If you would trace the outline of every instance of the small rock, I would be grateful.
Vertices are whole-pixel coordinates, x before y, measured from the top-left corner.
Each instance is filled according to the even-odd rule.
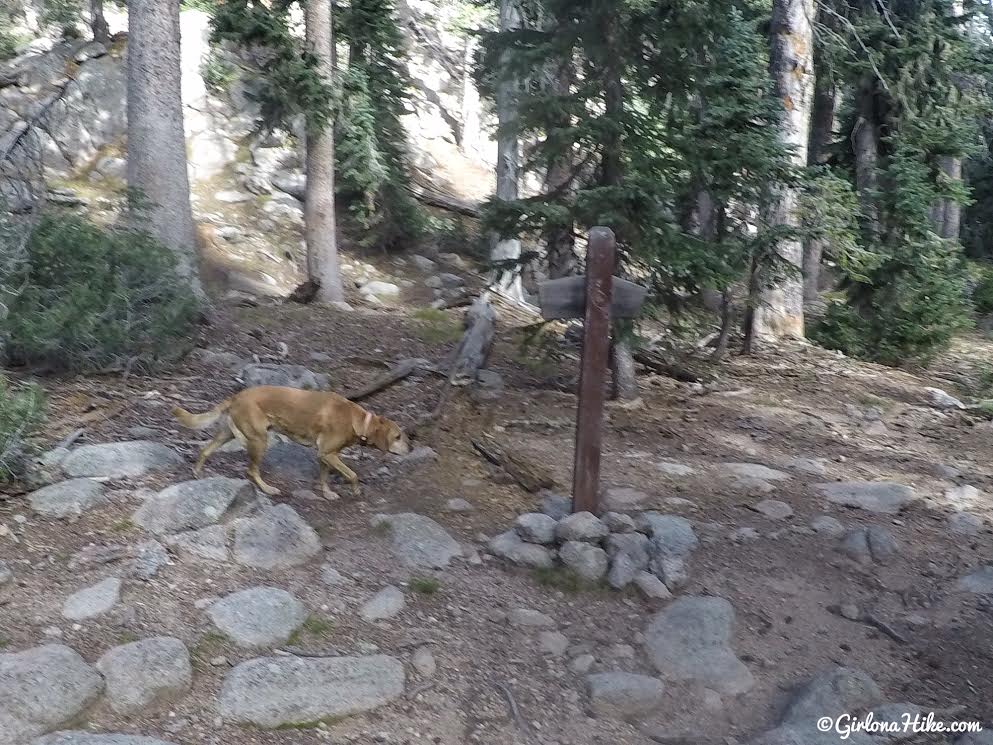
[[[248,505],[254,498],[254,488],[247,480],[224,477],[212,477],[179,483],[164,489],[145,501],[131,517],[134,523],[155,534],[164,535],[199,529],[218,522],[233,504]]]
[[[853,481],[851,482],[838,482],[815,485],[823,496],[834,503],[878,513],[895,514],[918,498],[912,487],[890,482],[877,482]]]
[[[882,703],[881,691],[871,677],[857,669],[838,667],[820,673],[802,687],[787,708],[783,724],[808,725],[822,717],[865,710]]]
[[[638,718],[654,712],[660,707],[664,696],[664,686],[659,679],[643,675],[619,672],[607,672],[588,675],[587,682],[591,707],[598,716],[607,716],[621,719]]]
[[[433,272],[436,267],[436,263],[430,259],[424,256],[416,254],[410,256],[411,262],[420,270],[424,272]]]
[[[621,554],[627,555],[631,564],[639,570],[647,568],[649,561],[648,547],[649,541],[648,537],[641,533],[610,534],[604,542],[604,546],[610,559],[615,559]]]
[[[33,510],[38,514],[60,518],[79,515],[91,508],[105,501],[103,484],[88,478],[77,478],[51,485],[35,491],[28,495],[28,500]]]
[[[729,537],[734,543],[742,543],[754,541],[760,538],[759,532],[753,528],[749,527],[741,527],[732,532]]]
[[[284,657],[257,658],[240,664],[226,675],[219,697],[219,711],[224,721],[233,724],[249,724],[269,729],[335,719],[372,710],[400,697],[404,693],[405,679],[403,662],[393,657],[375,654],[375,656],[318,658]]]
[[[540,648],[545,653],[557,657],[564,655],[569,645],[569,641],[567,637],[561,633],[556,631],[544,631],[539,634],[538,640]]]
[[[793,469],[810,475],[819,476],[825,476],[827,473],[827,460],[824,458],[807,458],[797,457],[788,462],[788,467]]]
[[[545,493],[541,502],[541,511],[555,520],[558,521],[570,514],[572,510],[572,502],[571,498],[565,496],[552,493]]]
[[[0,560],[0,587],[10,584],[14,578],[14,574],[6,562]]]
[[[837,538],[842,536],[845,531],[843,524],[835,518],[825,515],[821,515],[814,519],[810,525],[813,530],[830,538]]]
[[[993,564],[981,567],[967,575],[960,578],[956,583],[956,590],[986,595],[993,594]]]
[[[653,574],[643,571],[635,576],[634,583],[638,588],[647,598],[655,600],[664,600],[672,598],[672,593],[660,579]]]
[[[103,679],[79,654],[69,647],[54,644],[31,648],[21,652],[0,654],[0,720],[3,724],[0,739],[5,745],[16,745],[27,742],[38,736],[73,722],[98,698],[103,688]]]
[[[852,602],[844,602],[839,605],[838,612],[842,617],[852,621],[858,621],[862,615],[858,605]]]
[[[557,522],[552,518],[544,513],[527,513],[518,516],[514,523],[514,528],[522,540],[532,543],[541,544],[549,544],[555,542]]]
[[[581,654],[574,658],[569,665],[570,670],[576,674],[581,675],[588,673],[596,661],[595,657],[591,654]]]
[[[390,535],[392,552],[403,565],[411,569],[428,568],[444,568],[455,558],[461,555],[461,546],[442,526],[428,517],[414,513],[402,513],[398,514],[378,514],[372,520],[373,527],[386,526]]]
[[[551,628],[556,625],[554,620],[549,616],[539,611],[531,609],[518,608],[510,611],[507,616],[508,623],[512,626],[517,627]]]
[[[423,678],[426,679],[433,677],[437,670],[437,664],[434,656],[429,647],[425,646],[420,646],[414,653],[411,659],[411,663],[416,672]]]
[[[375,280],[366,283],[360,288],[360,292],[364,294],[371,294],[378,297],[398,297],[400,294],[400,286],[389,282]]]
[[[781,520],[789,518],[793,515],[793,510],[791,506],[784,502],[778,500],[766,499],[750,506],[751,509],[773,520]]]
[[[465,513],[474,511],[475,507],[471,503],[464,499],[460,498],[455,498],[447,500],[445,509],[451,512]]]
[[[982,518],[975,514],[967,512],[959,512],[949,516],[947,521],[950,532],[962,535],[971,536],[978,534],[984,528],[984,522]]]
[[[934,407],[942,410],[953,409],[965,409],[965,405],[959,400],[940,388],[930,387],[925,387],[924,390],[928,397],[929,403]]]
[[[402,462],[406,464],[415,464],[433,460],[438,460],[438,453],[432,448],[425,446],[417,446],[409,453],[401,458]]]
[[[326,585],[333,587],[345,586],[354,584],[354,580],[351,579],[342,574],[329,563],[322,564],[320,572],[321,581]]]
[[[628,511],[640,509],[650,498],[648,494],[639,490],[629,487],[611,487],[606,490],[602,499],[602,503],[604,508],[611,511]]]
[[[734,695],[746,692],[752,688],[755,681],[750,671],[737,657],[731,647],[735,614],[732,606],[726,599],[715,597],[692,596],[679,599],[654,616],[645,631],[645,646],[651,661],[664,679],[682,683],[697,683],[725,694]]]
[[[945,499],[953,506],[958,509],[976,506],[982,502],[982,492],[978,489],[970,485],[959,485],[947,489],[944,493]]]
[[[218,629],[238,645],[244,647],[270,647],[285,643],[306,619],[307,613],[304,604],[285,590],[269,587],[254,587],[231,594],[211,605],[207,612],[211,620]]]
[[[169,564],[169,555],[165,547],[156,540],[150,540],[139,543],[134,550],[134,558],[131,564],[131,575],[140,581],[148,581],[155,577],[161,568]]]
[[[117,478],[132,478],[142,476],[151,471],[173,468],[183,465],[183,461],[177,453],[161,443],[140,440],[134,441],[80,446],[71,451],[61,462],[62,471],[70,478],[98,477]]]
[[[168,637],[155,637],[112,648],[97,661],[96,667],[105,677],[107,698],[112,709],[119,714],[130,714],[157,708],[183,695],[189,689],[192,679],[192,670],[188,650],[179,639]]]
[[[687,465],[675,462],[663,461],[655,464],[656,469],[666,475],[679,477],[692,475],[696,473],[695,469]]]
[[[454,289],[465,285],[465,280],[461,277],[457,275],[449,273],[442,273],[438,275],[444,287],[450,288]]]
[[[598,582],[606,575],[608,567],[608,555],[600,548],[583,541],[571,540],[562,545],[559,552],[562,563],[583,579],[589,582]]]
[[[64,618],[77,621],[86,620],[106,613],[118,603],[121,589],[121,579],[114,577],[110,577],[96,584],[78,591],[65,600],[63,605],[62,614]]]
[[[267,570],[288,568],[306,563],[321,552],[321,541],[316,532],[288,504],[278,504],[264,509],[252,517],[236,521],[234,531],[233,557],[236,562],[248,566]]]
[[[165,542],[177,552],[182,558],[195,560],[202,559],[220,562],[228,561],[230,557],[227,545],[228,539],[228,530],[222,525],[212,525],[199,530],[189,531],[165,537]]]
[[[488,550],[494,555],[508,560],[516,564],[532,568],[550,569],[554,566],[554,554],[543,546],[523,541],[515,530],[510,530],[491,539],[488,543]]]
[[[857,528],[850,531],[845,537],[841,545],[843,552],[855,561],[865,564],[874,563],[885,564],[899,552],[899,545],[892,533],[887,527],[873,525],[865,528]]]
[[[566,516],[559,521],[556,528],[556,537],[562,542],[577,541],[583,541],[598,542],[611,532],[601,520],[591,513],[587,512],[578,512]]]
[[[608,584],[615,589],[622,589],[632,583],[642,569],[636,566],[629,554],[619,553],[610,562],[610,566],[607,577]]]
[[[389,619],[399,614],[406,604],[405,597],[400,589],[392,585],[384,588],[363,604],[359,610],[359,615],[368,622]]]
[[[239,372],[239,376],[246,387],[250,387],[266,385],[325,391],[330,389],[330,379],[328,375],[314,372],[301,365],[266,363],[252,363],[244,366]]]
[[[768,482],[771,481],[784,481],[792,478],[792,476],[782,471],[775,470],[763,465],[752,463],[724,463],[718,467],[720,472],[728,476],[749,479],[755,479]]]
[[[615,512],[607,512],[600,518],[612,533],[631,533],[635,532],[635,523],[633,518],[626,514]]]

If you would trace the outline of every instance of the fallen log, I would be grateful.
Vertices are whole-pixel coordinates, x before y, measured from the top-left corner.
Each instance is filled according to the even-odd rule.
[[[705,371],[700,371],[693,369],[688,365],[674,362],[668,359],[656,350],[639,349],[634,352],[634,360],[650,371],[682,382],[695,383],[702,383],[709,382],[713,379],[713,375]]]
[[[555,488],[556,484],[551,475],[522,453],[508,445],[496,441],[489,437],[485,442],[481,440],[471,440],[472,446],[483,458],[507,472],[522,488],[531,493],[535,493],[542,490]]]
[[[402,380],[418,370],[436,372],[436,368],[423,358],[408,358],[399,361],[378,378],[367,385],[346,391],[342,395],[347,399],[353,401],[361,400]]]

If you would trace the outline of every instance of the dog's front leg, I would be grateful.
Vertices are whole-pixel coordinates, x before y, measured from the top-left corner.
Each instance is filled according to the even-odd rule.
[[[330,468],[323,458],[320,459],[320,475],[319,479],[322,492],[325,498],[330,501],[334,501],[340,499],[340,496],[329,486],[328,479]]]
[[[341,461],[340,457],[335,453],[328,452],[321,455],[321,459],[322,463],[326,463],[337,471],[351,484],[354,497],[361,497],[361,491],[357,474]]]

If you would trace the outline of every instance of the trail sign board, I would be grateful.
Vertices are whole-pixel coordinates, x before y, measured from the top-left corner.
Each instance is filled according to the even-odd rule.
[[[596,514],[599,510],[599,483],[605,389],[609,359],[611,318],[630,318],[637,314],[647,293],[645,288],[614,276],[616,250],[614,233],[608,228],[595,226],[589,233],[586,275],[548,281],[539,284],[539,300],[542,316],[547,319],[584,318],[584,329],[578,402],[573,481],[573,512],[588,511]]]

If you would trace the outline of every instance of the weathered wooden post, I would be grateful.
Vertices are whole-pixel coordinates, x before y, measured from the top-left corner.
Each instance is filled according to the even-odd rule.
[[[587,258],[585,315],[575,439],[575,448],[573,482],[573,511],[598,512],[603,410],[605,399],[606,376],[609,364],[610,307],[613,291],[612,276],[615,265],[615,239],[612,230],[602,227],[595,227],[590,231]]]
[[[610,318],[629,318],[636,315],[647,293],[645,288],[612,275],[615,265],[615,239],[612,231],[605,227],[593,227],[589,233],[586,277],[577,276],[542,282],[539,287],[539,300],[543,317],[547,319],[585,318],[578,401],[573,482],[573,511],[598,512],[603,413],[609,357]]]

